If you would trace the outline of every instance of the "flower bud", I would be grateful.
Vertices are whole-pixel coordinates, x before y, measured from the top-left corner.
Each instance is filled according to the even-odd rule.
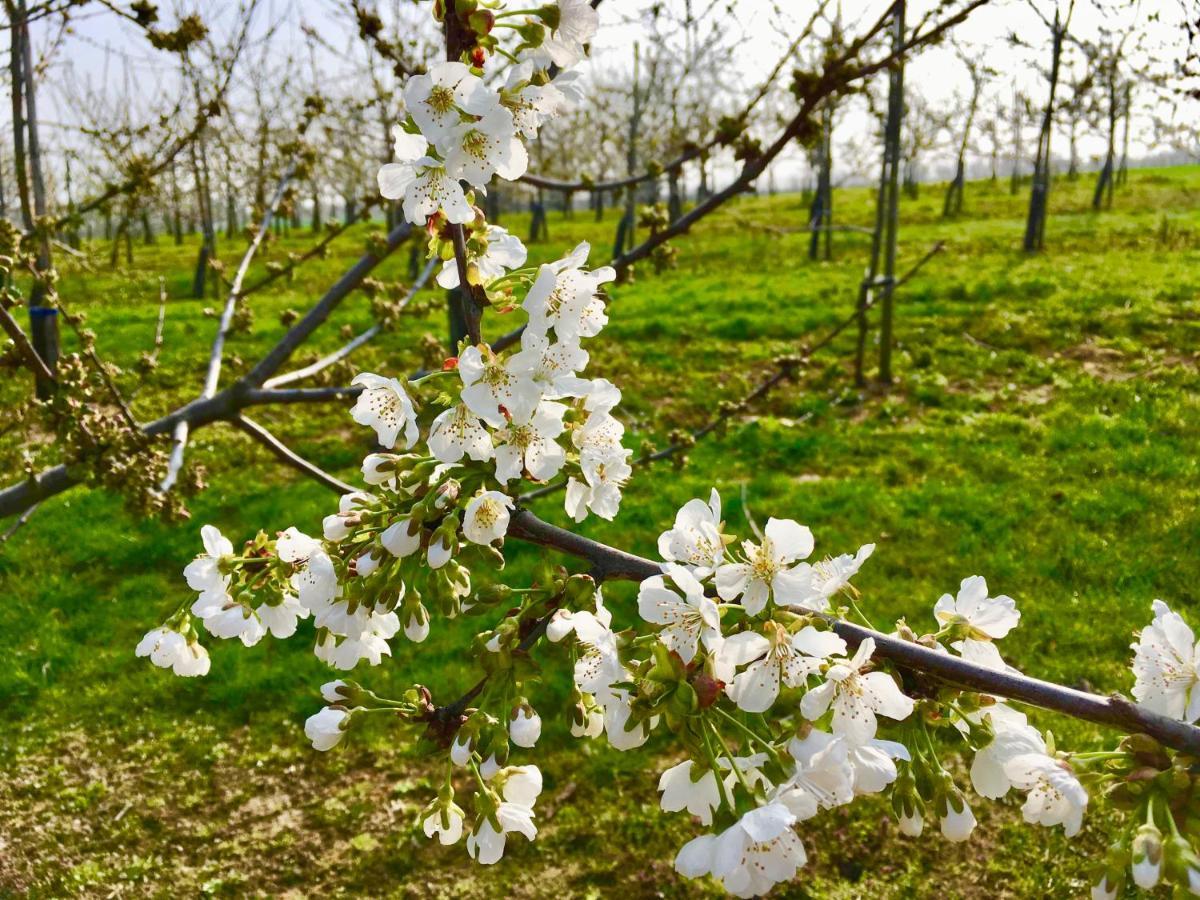
[[[540,736],[542,728],[542,722],[540,717],[528,703],[523,703],[515,709],[509,724],[509,734],[511,741],[519,747],[530,748],[535,746]]]
[[[1151,822],[1147,822],[1139,828],[1132,843],[1132,864],[1131,868],[1133,879],[1137,886],[1145,890],[1152,889],[1158,882],[1161,876],[1163,861],[1163,847],[1161,831]]]
[[[940,813],[942,834],[949,840],[955,842],[967,841],[977,824],[971,809],[962,793],[956,789],[944,796]]]

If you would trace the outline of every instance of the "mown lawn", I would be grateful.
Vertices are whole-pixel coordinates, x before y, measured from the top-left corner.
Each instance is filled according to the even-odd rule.
[[[853,388],[851,334],[816,356],[803,376],[691,451],[688,466],[636,472],[616,524],[588,520],[586,533],[647,555],[682,501],[718,486],[732,526],[745,531],[743,499],[754,517],[793,516],[814,528],[820,553],[838,553],[875,540],[880,548],[858,580],[865,612],[882,628],[901,616],[924,629],[935,598],[976,572],[1020,603],[1023,624],[1003,649],[1026,672],[1103,692],[1127,688],[1128,642],[1158,596],[1197,618],[1200,580],[1200,403],[1200,169],[1133,171],[1110,212],[1092,214],[1088,181],[1055,183],[1045,254],[1028,259],[1018,251],[1026,197],[986,183],[968,185],[965,217],[945,223],[936,185],[902,204],[901,269],[940,239],[947,247],[899,296],[897,382],[889,391]],[[0,552],[0,894],[41,896],[382,895],[425,897],[696,896],[700,886],[675,879],[670,862],[692,825],[657,812],[655,784],[670,751],[659,741],[626,755],[571,740],[555,705],[568,683],[565,663],[548,650],[538,704],[549,723],[537,759],[546,777],[537,843],[517,846],[492,870],[474,868],[461,845],[446,851],[413,836],[413,817],[431,796],[432,761],[380,728],[327,755],[310,751],[301,730],[327,672],[311,655],[311,624],[289,643],[266,640],[250,651],[211,640],[212,675],[181,681],[133,657],[134,644],[187,590],[178,572],[198,549],[198,524],[211,521],[237,540],[260,528],[316,530],[332,495],[277,465],[241,434],[217,425],[196,433],[188,457],[206,466],[210,487],[191,502],[192,521],[174,525],[132,517],[116,496],[80,488],[45,504]],[[810,263],[799,195],[740,199],[679,242],[678,268],[615,288],[609,329],[591,345],[593,371],[619,384],[632,448],[697,424],[755,384],[771,359],[816,338],[850,311],[868,247],[865,236],[838,233],[833,262]],[[782,896],[1078,896],[1106,837],[1101,815],[1074,842],[1022,824],[1014,803],[977,807],[983,825],[967,846],[900,839],[881,805],[864,802],[807,823],[810,866]],[[187,293],[196,247],[161,240],[112,273],[99,246],[92,271],[65,261],[62,294],[98,333],[100,354],[127,369],[120,382],[145,420],[196,394],[216,323]],[[231,340],[232,372],[253,361],[282,334],[285,310],[302,310],[363,250],[365,225],[336,240],[331,253],[252,301],[254,327]],[[386,694],[418,681],[451,698],[477,677],[459,654],[467,623],[439,623],[423,646],[396,641],[394,661],[354,675]],[[318,464],[352,480],[370,439],[336,405],[259,411],[257,417]],[[400,374],[420,365],[422,337],[445,332],[441,308],[369,344],[336,379],[361,368]],[[580,239],[594,240],[593,264],[605,261],[615,222],[581,211],[570,221],[551,213],[551,241],[532,248],[538,258],[557,256]],[[371,321],[368,301],[359,294],[347,301],[299,362],[331,349]],[[154,335],[160,274],[170,293],[161,366],[143,380],[133,366]],[[834,203],[840,222],[867,225],[872,215],[868,190],[846,189]],[[1097,728],[1040,715],[1065,744],[1089,746],[1107,738]],[[301,232],[275,242],[254,270],[312,242]],[[631,584],[605,591],[618,616],[631,617]],[[384,281],[407,278],[406,252],[379,267]],[[513,547],[510,577],[519,580],[535,554]],[[0,391],[7,403],[25,387],[16,375]],[[492,336],[517,324],[488,316]],[[239,253],[237,240],[221,242],[225,261]],[[536,508],[555,519],[555,498]],[[521,234],[524,216],[505,220]]]

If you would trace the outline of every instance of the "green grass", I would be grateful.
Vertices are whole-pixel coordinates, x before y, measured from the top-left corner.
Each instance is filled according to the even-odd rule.
[[[933,600],[975,572],[1020,603],[1023,624],[1004,648],[1011,662],[1029,673],[1100,691],[1127,689],[1128,642],[1156,596],[1193,615],[1200,609],[1197,339],[1200,335],[1200,169],[1133,171],[1110,212],[1089,212],[1090,183],[1055,183],[1044,255],[1019,253],[1025,198],[984,182],[967,186],[967,215],[945,223],[936,185],[902,205],[901,270],[942,239],[947,249],[901,292],[897,315],[897,384],[887,391],[853,389],[850,334],[816,357],[803,376],[691,451],[687,468],[636,472],[617,523],[588,522],[585,533],[647,555],[683,500],[719,487],[733,527],[745,531],[743,495],[754,517],[791,516],[813,527],[821,554],[880,544],[858,581],[867,614],[884,628],[899,616],[927,629]],[[208,679],[179,680],[133,657],[135,641],[187,592],[179,573],[198,548],[198,523],[211,521],[236,538],[260,529],[313,528],[332,503],[327,491],[278,467],[243,436],[220,424],[196,433],[188,457],[207,466],[210,487],[191,502],[193,521],[174,525],[131,517],[117,496],[80,488],[45,504],[0,552],[0,894],[357,894],[409,896],[694,896],[699,887],[676,879],[669,863],[692,826],[657,812],[654,785],[671,749],[658,740],[628,755],[570,740],[563,720],[549,721],[538,761],[546,775],[541,837],[488,870],[412,836],[412,819],[431,795],[431,764],[379,726],[330,755],[311,752],[300,730],[328,673],[310,654],[311,623],[292,641],[242,649],[208,639],[214,668]],[[836,234],[834,262],[808,262],[806,234],[777,232],[804,224],[801,196],[739,199],[678,242],[679,268],[657,275],[641,266],[633,283],[615,289],[609,329],[591,344],[593,370],[622,386],[630,447],[706,421],[719,400],[746,392],[774,357],[810,341],[849,312],[868,248],[865,236]],[[1101,815],[1074,842],[1021,824],[1014,803],[978,805],[982,826],[967,846],[898,839],[881,806],[865,801],[807,824],[810,865],[783,896],[1078,896],[1106,836]],[[99,353],[127,370],[119,380],[143,420],[196,395],[216,322],[187,293],[196,248],[161,241],[113,272],[99,247],[93,272],[65,261],[61,293],[99,335]],[[368,228],[356,227],[288,282],[251,300],[255,327],[230,341],[231,373],[252,362],[283,333],[281,313],[305,309],[362,249]],[[263,410],[256,416],[316,463],[351,480],[370,440],[337,406]],[[477,677],[460,655],[465,624],[439,622],[425,645],[397,644],[395,661],[354,675],[385,693],[419,681],[450,698]],[[440,313],[404,320],[332,377],[341,383],[357,368],[405,372],[421,363],[420,338],[446,330]],[[537,259],[556,256],[580,239],[593,240],[593,264],[605,260],[615,224],[580,211],[572,221],[551,214],[551,242],[531,248]],[[367,299],[355,294],[296,361],[316,358],[371,321]],[[134,365],[153,337],[160,274],[171,292],[160,368],[141,381]],[[564,662],[548,651],[537,703],[549,719],[568,679]],[[866,225],[871,217],[870,191],[850,188],[836,196],[838,221]],[[1094,745],[1106,736],[1088,725],[1042,714],[1037,720],[1072,745]],[[254,271],[311,241],[303,232],[274,242]],[[620,618],[631,616],[632,585],[606,591]],[[379,267],[382,280],[405,278],[404,253]],[[535,553],[513,547],[512,579],[528,571]],[[13,401],[25,385],[10,377],[0,400]],[[512,326],[491,315],[484,326],[493,335]],[[241,242],[223,242],[221,258],[232,261]],[[524,217],[504,222],[522,234]]]

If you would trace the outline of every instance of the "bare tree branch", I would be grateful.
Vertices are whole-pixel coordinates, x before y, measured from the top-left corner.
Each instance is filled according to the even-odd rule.
[[[286,464],[300,471],[320,484],[339,494],[351,493],[356,489],[338,479],[293,451],[284,444],[262,425],[240,414],[233,417],[232,423],[252,438],[265,446],[278,458]]]
[[[263,215],[256,233],[241,260],[227,298],[212,345],[204,383],[200,396],[201,400],[210,399],[216,394],[222,365],[224,346],[240,296],[241,287],[250,264],[267,233],[296,166],[294,159],[280,178],[275,192]],[[189,422],[185,419],[177,423],[173,436],[173,444],[166,473],[160,487],[163,492],[169,491],[175,484],[184,461],[184,455],[189,433]]]
[[[365,330],[338,349],[307,366],[266,380],[262,386],[268,389],[277,388],[312,376],[344,359],[360,347],[366,344],[382,331],[381,325],[376,324]],[[439,260],[435,257],[428,261],[416,280],[398,305],[398,309],[403,309],[425,285]]]

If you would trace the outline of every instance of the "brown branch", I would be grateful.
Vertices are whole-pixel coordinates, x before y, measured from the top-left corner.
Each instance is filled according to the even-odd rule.
[[[969,662],[958,657],[820,613],[811,612],[829,622],[831,628],[853,648],[869,638],[875,640],[875,656],[935,678],[948,684],[1002,697],[1130,733],[1147,733],[1164,745],[1191,754],[1200,753],[1200,728],[1143,709],[1121,696],[1103,697],[1019,674],[995,671]],[[526,509],[518,509],[511,517],[508,536],[587,560],[596,580],[613,579],[639,581],[662,573],[661,564],[589,539],[545,522]]]
[[[21,355],[26,365],[37,377],[53,383],[56,378],[36,351],[21,326],[6,308],[0,303],[0,325],[13,341]]]
[[[280,460],[311,478],[320,484],[339,494],[351,493],[356,489],[338,479],[293,451],[284,444],[262,425],[240,414],[232,418],[232,423],[252,438],[266,447]]]
[[[35,503],[26,509],[22,515],[0,536],[0,544],[7,543],[15,534],[18,530],[26,524],[39,507],[40,503]]]
[[[280,178],[276,190],[261,219],[258,229],[242,257],[229,292],[210,351],[210,355],[200,399],[210,399],[216,394],[222,366],[225,341],[232,325],[233,317],[240,297],[241,287],[252,260],[269,230],[272,221],[296,167],[294,159]],[[174,486],[184,461],[184,456],[189,434],[190,423],[185,418],[176,425],[173,435],[173,442],[166,473],[160,487],[163,492],[167,492]]]
[[[383,330],[379,324],[375,324],[362,332],[338,349],[309,365],[266,380],[263,384],[264,388],[272,389],[310,377],[346,358],[356,350],[376,337]],[[435,257],[429,260],[420,274],[398,305],[398,311],[403,309],[425,285],[437,264],[441,261]]]

